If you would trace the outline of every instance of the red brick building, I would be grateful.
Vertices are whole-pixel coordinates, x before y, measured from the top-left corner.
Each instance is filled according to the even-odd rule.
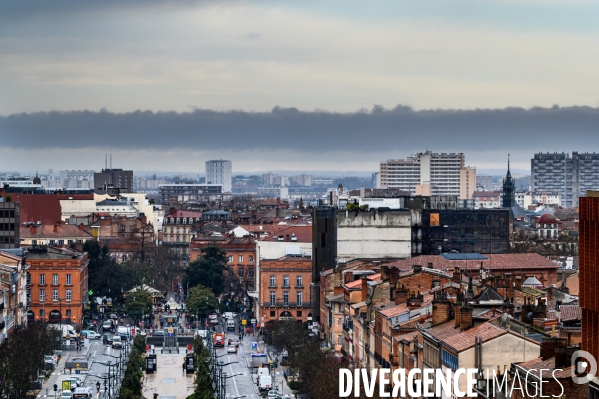
[[[28,284],[31,292],[31,299],[28,317],[30,321],[41,320],[51,323],[68,322],[80,325],[82,321],[84,301],[88,299],[88,268],[89,260],[87,254],[64,248],[44,247],[31,248],[27,251],[26,262],[29,266]]]
[[[288,256],[273,260],[261,260],[260,265],[260,285],[259,292],[260,312],[258,316],[263,319],[265,323],[277,320],[295,320],[305,322],[312,318],[311,310],[310,285],[312,273],[312,262],[311,257],[297,256]]]

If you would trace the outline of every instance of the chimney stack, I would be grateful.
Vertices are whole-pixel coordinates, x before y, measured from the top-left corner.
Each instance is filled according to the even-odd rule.
[[[58,229],[56,224],[54,224],[53,228],[53,232],[56,233],[57,233],[57,231]]]
[[[453,282],[457,284],[461,285],[461,272],[459,267],[455,267],[453,274]]]
[[[83,231],[84,229],[84,225],[85,224],[81,223],[80,222],[79,229]]]
[[[471,305],[467,303],[461,307],[460,312],[460,331],[464,331],[472,327],[473,325],[473,309]]]
[[[520,276],[516,276],[515,279],[514,284],[515,282],[515,286],[514,288],[519,290],[522,289],[522,277]]]
[[[385,265],[381,266],[381,279],[383,282],[387,282],[389,279],[389,267]]]
[[[413,268],[414,273],[418,273],[421,272],[422,268],[422,266],[421,265],[413,264],[412,268]]]
[[[344,279],[345,284],[349,283],[353,281],[353,271],[347,271],[345,274],[345,281]]]
[[[404,303],[406,303],[408,299],[408,290],[403,284],[402,287],[396,290],[395,300],[395,304],[398,305]]]
[[[398,280],[399,274],[399,269],[396,267],[391,267],[389,270],[389,282],[392,287],[392,288],[396,286]]]
[[[432,304],[433,309],[432,312],[432,325],[433,327],[437,325],[442,324],[450,320],[450,304],[447,298],[447,294],[443,292],[435,293],[434,298]]]
[[[362,277],[361,282],[361,302],[366,301],[368,294],[368,280],[366,277]]]
[[[423,300],[423,295],[419,293],[417,295],[413,295],[409,298],[407,303],[410,310],[416,310],[420,308]]]

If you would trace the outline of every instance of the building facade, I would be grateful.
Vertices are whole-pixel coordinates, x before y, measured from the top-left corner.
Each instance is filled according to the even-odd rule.
[[[580,153],[573,151],[571,157],[569,153],[536,153],[531,161],[531,188],[534,193],[545,192],[549,192],[559,194],[562,200],[562,206],[567,207],[576,207],[579,203],[579,197],[584,196],[587,190],[597,189],[599,186],[599,153]]]
[[[465,157],[463,153],[434,153],[429,150],[424,153],[419,153],[404,160],[390,160],[380,163],[380,187],[403,190],[412,194],[416,194],[416,186],[430,186],[431,195],[460,195],[461,184],[460,179],[462,174],[461,170],[465,167]],[[474,192],[475,184],[475,179],[469,188]],[[470,177],[471,173],[463,172],[464,176]]]
[[[194,224],[199,224],[202,219],[202,212],[179,210],[165,216],[162,229],[163,239],[163,245],[179,256],[182,265],[186,267],[190,259],[190,244],[195,235]]]
[[[101,173],[94,173],[93,180],[94,188],[103,190],[106,186],[106,191],[117,194],[123,192],[132,192],[134,183],[133,176],[133,171],[120,169],[102,169]]]
[[[464,167],[460,169],[460,188],[459,199],[472,199],[473,192],[477,191],[476,190],[476,168],[472,167]]]
[[[232,162],[229,160],[211,160],[205,162],[206,184],[218,184],[222,185],[223,192],[230,193],[232,185]]]
[[[95,171],[91,170],[67,170],[63,171],[60,171],[60,180],[62,188],[75,188],[94,189],[94,177]]]
[[[201,202],[223,201],[223,186],[219,184],[205,184],[183,183],[175,183],[173,184],[166,184],[160,185],[160,199],[162,203],[175,202],[183,203],[188,202]]]
[[[265,323],[278,320],[293,320],[305,322],[312,317],[311,309],[312,305],[310,295],[310,284],[312,276],[312,262],[311,257],[301,256],[287,256],[279,259],[261,260],[260,265],[260,312],[259,316]]]
[[[50,323],[70,323],[78,325],[82,324],[83,309],[88,299],[88,268],[89,260],[87,254],[63,248],[43,247],[31,247],[26,256],[26,262],[29,266],[28,275],[28,283],[31,294],[31,300],[28,315],[29,322],[41,320]]]

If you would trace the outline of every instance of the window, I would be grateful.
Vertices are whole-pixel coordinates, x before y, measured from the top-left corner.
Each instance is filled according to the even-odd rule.
[[[71,317],[72,313],[71,314],[71,309],[67,309],[66,311],[66,315],[67,317]]]
[[[229,256],[228,258],[228,262],[233,262],[233,256]]]
[[[276,276],[272,275],[270,277],[270,285],[268,286],[272,287],[276,287]]]
[[[252,255],[250,255],[249,258],[249,262],[253,262],[254,260]]]
[[[450,368],[455,371],[458,367],[458,361],[457,357],[446,351],[447,350],[442,349],[442,363]]]
[[[37,240],[32,240],[32,245],[35,246],[37,245]]]
[[[74,244],[74,240],[68,240],[68,244],[70,245]]]
[[[284,291],[283,294],[283,304],[284,306],[288,306],[289,304],[289,293],[288,291]]]
[[[273,306],[275,305],[276,301],[276,293],[274,291],[270,291],[270,305]]]
[[[45,315],[45,311],[46,310],[42,309],[39,311],[39,316],[42,317],[46,316]]]
[[[276,317],[276,314],[274,310],[271,310],[270,313],[270,317]]]
[[[45,302],[45,289],[40,289],[40,302]]]
[[[59,290],[55,289],[53,291],[53,301],[58,301],[58,291]]]
[[[40,274],[40,285],[44,285],[46,284],[45,279],[45,274]]]
[[[240,278],[243,278],[244,274],[244,270],[243,268],[239,268],[238,270],[238,274]]]
[[[58,245],[64,245],[64,240],[58,240]]]
[[[297,305],[300,306],[302,305],[303,296],[303,294],[302,292],[298,292],[296,293]]]
[[[337,321],[337,325],[342,325],[342,318],[338,318]]]
[[[66,301],[69,302],[72,300],[72,291],[70,290],[66,290]]]
[[[57,285],[59,284],[58,279],[58,274],[53,274],[52,279],[52,283],[53,285]]]
[[[72,275],[70,274],[66,274],[66,285],[72,285]]]
[[[239,262],[243,262],[243,255],[239,255],[238,260]]]
[[[255,277],[254,276],[254,270],[253,268],[249,268],[248,271],[248,276],[251,278]]]
[[[51,245],[55,245],[56,243],[56,241],[52,239],[49,241],[50,246]]]
[[[303,276],[300,275],[296,277],[296,286],[299,287],[303,287]]]
[[[283,287],[289,287],[289,276],[283,276]]]
[[[338,338],[338,345],[343,345],[343,339],[342,335],[339,335]]]
[[[302,311],[297,311],[296,314],[297,317],[302,317]]]

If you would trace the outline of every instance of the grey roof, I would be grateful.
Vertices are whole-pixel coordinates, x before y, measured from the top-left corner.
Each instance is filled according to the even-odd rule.
[[[523,286],[530,286],[535,287],[540,286],[542,287],[543,285],[536,277],[532,276],[526,279],[522,285]]]
[[[448,260],[487,260],[488,258],[478,253],[443,253],[445,254],[441,254],[441,256]]]
[[[496,290],[491,287],[488,287],[485,289],[476,296],[473,298],[476,300],[480,303],[482,302],[497,301],[504,301],[505,299],[504,297],[499,294]]]
[[[510,213],[510,219],[518,218],[521,217],[525,217],[527,216],[524,210],[517,204],[513,206],[506,209],[508,209]]]
[[[8,248],[0,250],[1,252],[5,252],[14,256],[18,256],[22,257],[24,253],[23,250],[23,248]]]

